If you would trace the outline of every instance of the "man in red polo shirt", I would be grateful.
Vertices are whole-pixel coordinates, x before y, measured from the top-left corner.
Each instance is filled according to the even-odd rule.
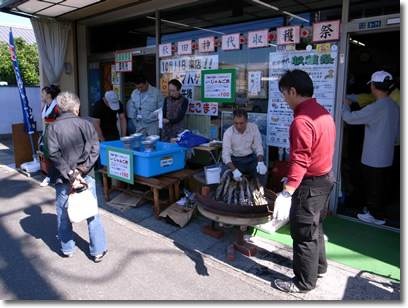
[[[330,195],[335,181],[332,170],[332,162],[336,132],[333,119],[329,112],[312,97],[314,90],[313,83],[309,75],[300,69],[291,71],[286,71],[279,81],[279,88],[288,104],[294,113],[294,119],[289,129],[290,149],[288,179],[283,189],[275,201],[274,218],[282,220],[289,218],[291,234],[293,241],[293,269],[295,276],[290,280],[286,281],[275,279],[275,286],[280,290],[291,293],[305,293],[315,288],[317,279],[323,277],[327,270],[324,235],[322,224],[326,216]]]

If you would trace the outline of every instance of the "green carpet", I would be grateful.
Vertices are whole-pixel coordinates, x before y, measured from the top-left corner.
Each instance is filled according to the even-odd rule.
[[[324,220],[324,232],[329,238],[329,242],[326,243],[326,254],[328,259],[351,267],[357,269],[400,282],[400,233],[356,222],[341,218],[330,216]],[[281,228],[275,234],[270,234],[257,229],[253,229],[253,234],[265,238],[290,246],[292,246],[292,240],[290,236],[289,223]]]

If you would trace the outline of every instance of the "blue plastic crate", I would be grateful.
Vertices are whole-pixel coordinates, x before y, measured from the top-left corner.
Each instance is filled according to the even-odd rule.
[[[157,142],[156,151],[154,152],[133,151],[133,158],[134,174],[146,177],[150,177],[178,170],[183,169],[185,164],[185,153],[187,149],[176,144],[161,142]],[[100,143],[100,157],[102,165],[107,166],[107,147],[114,147],[120,149],[124,149],[123,141],[117,140]]]

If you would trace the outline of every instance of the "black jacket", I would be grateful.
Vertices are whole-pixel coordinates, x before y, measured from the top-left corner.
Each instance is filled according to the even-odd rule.
[[[96,132],[92,124],[86,120],[80,118],[72,113],[63,113],[47,128],[47,138],[49,154],[51,162],[58,172],[50,178],[52,183],[60,183],[69,181],[68,172],[76,168],[82,172],[84,176],[89,173],[99,156],[99,140]]]

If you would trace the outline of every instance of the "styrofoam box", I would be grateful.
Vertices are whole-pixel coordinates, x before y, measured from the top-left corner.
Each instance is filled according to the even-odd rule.
[[[167,143],[158,141],[156,147],[156,151],[152,152],[133,151],[133,160],[134,174],[146,177],[150,177],[174,171],[183,169],[185,164],[185,153],[188,148],[181,147],[177,144]],[[100,157],[102,165],[107,166],[107,147],[114,147],[120,149],[124,149],[123,141],[117,140],[100,143]]]

